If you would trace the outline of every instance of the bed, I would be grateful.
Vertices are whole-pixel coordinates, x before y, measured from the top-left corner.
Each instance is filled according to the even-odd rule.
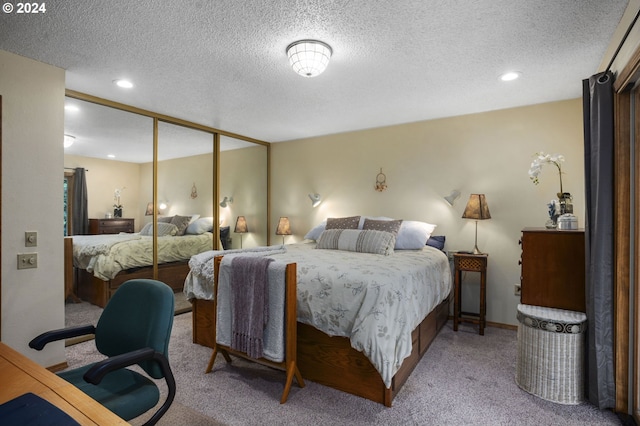
[[[422,244],[418,249],[397,249],[388,255],[357,251],[354,244],[351,249],[326,249],[321,236],[317,241],[245,250],[270,257],[278,261],[297,264],[298,344],[298,364],[303,377],[390,406],[393,399],[448,317],[451,288],[451,272],[447,256],[439,249]],[[191,269],[185,281],[184,291],[193,304],[193,338],[195,343],[211,347],[212,289],[213,285],[206,259],[207,254],[202,254],[190,262]],[[363,230],[337,231],[341,238],[348,232],[348,238],[360,238]],[[211,251],[210,256],[223,253]]]
[[[153,240],[151,224],[147,224],[140,232],[108,235],[80,235],[69,237],[72,241],[71,249],[65,249],[65,263],[72,264],[75,269],[73,276],[77,296],[93,304],[103,307],[122,283],[133,278],[153,278]],[[182,291],[185,279],[189,271],[188,261],[193,255],[210,250],[213,246],[213,234],[205,228],[199,228],[198,232],[187,233],[186,228],[191,225],[187,222],[181,235],[177,235],[170,223],[158,223],[158,279],[168,284],[176,292]]]

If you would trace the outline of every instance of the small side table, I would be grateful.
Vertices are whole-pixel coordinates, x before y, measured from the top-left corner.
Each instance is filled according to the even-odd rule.
[[[457,331],[459,322],[470,322],[479,325],[479,334],[484,335],[486,309],[486,275],[488,254],[453,253],[454,263],[454,319],[453,330]],[[475,272],[479,272],[481,280],[480,283],[480,304],[479,313],[461,312],[461,295],[462,271]],[[467,318],[470,316],[474,318]]]

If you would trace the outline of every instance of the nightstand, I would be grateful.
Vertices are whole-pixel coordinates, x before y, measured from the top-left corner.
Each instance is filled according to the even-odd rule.
[[[454,323],[453,327],[454,331],[458,331],[458,324],[461,322],[471,322],[479,325],[479,334],[484,335],[486,309],[486,278],[488,254],[474,254],[457,252],[453,253],[454,267]],[[480,304],[478,313],[461,312],[461,296],[462,272],[476,272],[480,273]]]

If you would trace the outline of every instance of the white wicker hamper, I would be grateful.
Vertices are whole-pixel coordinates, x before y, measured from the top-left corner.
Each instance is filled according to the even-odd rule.
[[[543,399],[563,404],[580,404],[584,398],[584,334],[587,325],[585,313],[529,305],[519,304],[517,310],[517,317],[519,322],[517,339],[518,345],[516,371],[516,382],[520,388]]]

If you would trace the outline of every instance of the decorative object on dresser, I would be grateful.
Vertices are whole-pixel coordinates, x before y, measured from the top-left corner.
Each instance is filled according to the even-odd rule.
[[[484,330],[486,323],[485,319],[486,315],[486,278],[488,254],[474,254],[457,252],[453,253],[454,263],[454,319],[453,330],[457,331],[459,322],[471,322],[479,325],[479,334],[484,336]],[[462,271],[469,272],[480,272],[480,300],[478,313],[462,312],[461,307],[461,297]]]
[[[559,179],[559,191],[557,194],[558,200],[553,200],[547,205],[550,218],[545,225],[548,228],[555,228],[557,225],[557,220],[559,216],[573,213],[572,194],[563,191],[562,176],[562,164],[565,160],[564,155],[556,154],[550,155],[543,152],[538,152],[532,162],[528,173],[530,178],[535,185],[539,184],[539,175],[544,164],[552,164],[558,169]]]
[[[583,229],[571,230],[560,230],[541,228],[523,228],[520,242],[522,246],[521,265],[521,303],[523,304],[582,312],[586,312],[585,291],[585,246]]]
[[[114,210],[113,217],[118,218],[122,217],[122,211],[123,207],[121,203],[121,193],[125,188],[124,186],[122,189],[118,188],[115,189],[114,194]]]
[[[276,231],[276,235],[281,235],[283,239],[283,243],[284,245],[284,241],[285,235],[292,235],[292,232],[290,228],[290,223],[288,217],[280,217],[277,227]]]
[[[113,217],[115,218],[93,219],[89,219],[89,234],[93,235],[104,234],[118,234],[122,232],[129,233],[134,233],[134,218],[125,218]]]
[[[238,216],[237,219],[234,230],[235,234],[236,233],[242,234],[240,236],[240,248],[242,248],[242,235],[243,233],[247,233],[249,232],[245,217],[243,216]]]
[[[477,226],[478,220],[490,219],[491,217],[484,193],[483,194],[471,194],[462,217],[468,219],[474,219],[476,223],[475,232],[475,243],[473,251],[473,254],[482,254],[477,245]]]

